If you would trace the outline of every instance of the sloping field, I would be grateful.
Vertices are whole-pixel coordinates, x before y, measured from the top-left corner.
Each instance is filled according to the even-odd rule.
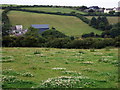
[[[87,14],[84,12],[80,12],[82,11],[75,10],[68,8],[54,8],[50,7],[52,8],[46,7],[35,7],[29,8],[31,7],[27,8],[21,8],[23,9],[32,10],[39,11],[52,12],[56,12],[69,13],[73,11],[77,13],[83,14]]]
[[[26,28],[30,27],[31,24],[50,24],[51,27],[55,27],[58,30],[66,34],[66,35],[70,35],[71,37],[71,35],[78,36],[84,33],[94,32],[98,34],[102,33],[101,32],[101,31],[95,29],[86,24],[79,19],[75,17],[71,16],[62,16],[58,15],[42,14],[32,13],[17,11],[10,11],[8,15],[12,24],[13,25],[20,24],[24,26],[24,28]]]
[[[110,24],[114,24],[120,22],[120,19],[119,21],[120,17],[117,17],[107,16],[107,18]],[[94,16],[85,16],[89,19],[90,19]],[[96,18],[98,17],[96,16],[95,16]]]
[[[94,50],[84,49],[63,49],[43,48],[3,48],[2,53],[3,54],[2,59],[2,68],[3,80],[2,80],[4,89],[5,88],[22,88],[41,87],[49,87],[49,88],[53,87],[57,87],[62,88],[62,87],[75,88],[116,88],[118,84],[118,69],[118,49],[97,49],[93,51]],[[57,77],[59,78],[57,80],[56,76]],[[40,81],[45,80],[42,82]],[[50,78],[52,79],[47,79]]]
[[[0,4],[0,7],[7,7],[12,5],[13,6],[19,6],[15,4]]]

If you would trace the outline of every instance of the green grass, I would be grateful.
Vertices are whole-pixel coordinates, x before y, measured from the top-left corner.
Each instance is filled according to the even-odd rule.
[[[11,23],[13,25],[20,24],[24,26],[24,28],[26,28],[30,27],[31,24],[50,24],[50,27],[54,27],[59,31],[60,31],[66,34],[67,35],[72,36],[70,35],[75,36],[79,36],[84,33],[94,32],[98,34],[99,34],[103,31],[100,31],[91,27],[79,19],[75,17],[71,16],[63,16],[57,15],[43,14],[31,13],[27,12],[15,11],[10,11],[8,15]]]
[[[5,60],[5,58],[6,57],[11,57],[15,60],[12,62],[10,62],[2,63],[2,68],[4,72],[3,71],[3,76],[6,76],[6,78],[3,86],[9,88],[16,88],[20,87],[21,88],[40,87],[46,87],[45,85],[41,86],[40,84],[42,81],[43,79],[43,82],[49,78],[52,78],[50,82],[47,82],[47,85],[48,84],[53,83],[57,84],[53,81],[56,80],[56,77],[65,76],[69,77],[76,78],[79,76],[82,76],[78,78],[80,78],[80,82],[76,81],[77,83],[78,84],[72,87],[79,87],[86,88],[84,87],[95,88],[116,88],[117,86],[117,81],[118,69],[117,65],[119,64],[115,63],[118,59],[118,49],[116,48],[110,48],[109,50],[103,49],[95,49],[94,52],[90,52],[92,51],[88,49],[65,49],[45,48],[3,48],[3,56]],[[41,53],[35,53],[36,51]],[[10,76],[15,76],[13,77],[8,77]],[[52,84],[51,85],[50,87],[53,87]],[[89,78],[84,78],[84,77],[88,77]],[[9,58],[6,59],[7,60],[9,60]],[[10,80],[9,82],[6,80]],[[63,82],[64,84],[64,81],[60,81]],[[107,60],[107,62],[104,61]]]
[[[117,17],[109,16],[107,16],[107,18],[110,24],[114,24],[119,22],[120,17],[115,16]],[[85,16],[89,19],[91,19],[93,17],[91,16]],[[96,16],[95,16],[96,18],[98,17]]]
[[[77,13],[83,14],[87,14],[84,12],[80,12],[82,11],[75,10],[68,8],[56,8],[52,7],[54,8],[50,7],[52,8],[48,7],[35,7],[29,8],[31,7],[27,8],[21,8],[23,9],[32,10],[39,11],[52,12],[56,12],[69,13],[73,11]]]

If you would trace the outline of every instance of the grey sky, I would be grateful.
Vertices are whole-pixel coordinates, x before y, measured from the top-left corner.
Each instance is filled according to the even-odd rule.
[[[92,6],[107,7],[107,8],[110,7],[118,7],[118,4],[119,0],[0,0],[0,4],[12,4],[27,5],[54,5],[69,6],[82,6],[80,5]]]

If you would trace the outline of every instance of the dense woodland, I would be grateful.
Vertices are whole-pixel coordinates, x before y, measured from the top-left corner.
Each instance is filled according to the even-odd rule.
[[[83,49],[92,48],[103,48],[108,46],[112,46],[119,47],[120,45],[120,23],[119,23],[112,25],[109,24],[107,19],[105,15],[104,16],[100,16],[97,18],[94,17],[90,20],[85,17],[82,15],[78,13],[73,12],[69,13],[64,13],[58,12],[54,13],[48,12],[34,11],[21,9],[19,8],[24,6],[16,6],[17,8],[11,6],[9,7],[4,7],[5,10],[3,11],[2,16],[2,30],[3,40],[2,40],[4,48],[5,47],[45,47],[62,48],[85,48]],[[81,37],[67,36],[64,34],[60,32],[54,28],[55,29],[48,30],[42,33],[38,33],[38,30],[30,27],[28,31],[25,35],[21,36],[10,36],[9,34],[11,25],[8,17],[7,14],[10,10],[27,11],[25,12],[43,13],[50,14],[61,15],[74,16],[80,19],[84,22],[88,24],[92,27],[103,31],[104,32],[100,35],[98,35],[93,32],[87,34],[83,34]],[[31,6],[34,7],[39,7],[37,6]],[[24,7],[26,7],[25,5]]]

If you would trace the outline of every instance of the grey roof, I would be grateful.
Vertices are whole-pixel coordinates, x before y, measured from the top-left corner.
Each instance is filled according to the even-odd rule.
[[[89,8],[99,9],[99,7],[97,6],[90,6]]]
[[[32,24],[31,26],[35,28],[49,28],[49,24]]]

